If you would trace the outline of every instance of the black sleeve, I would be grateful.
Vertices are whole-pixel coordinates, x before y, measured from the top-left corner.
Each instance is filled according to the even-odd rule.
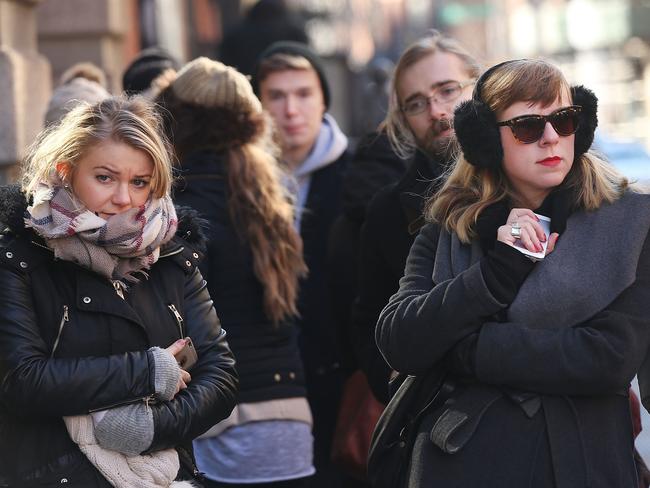
[[[184,318],[188,333],[196,347],[199,360],[191,371],[192,379],[187,388],[178,393],[173,400],[153,405],[155,432],[150,450],[154,451],[174,446],[179,443],[191,440],[206,431],[215,424],[227,417],[235,406],[238,381],[234,358],[226,341],[226,333],[221,327],[207,289],[206,283],[199,271],[195,270],[187,279],[185,290]]]
[[[487,286],[491,293],[502,303],[511,303],[528,274],[534,269],[535,263],[510,245],[497,241],[494,248],[480,261],[481,270]],[[453,347],[445,357],[446,369],[457,377],[471,380],[476,378],[476,350],[478,339],[478,331],[464,338]]]
[[[361,229],[359,252],[358,283],[358,296],[353,305],[351,319],[352,327],[355,332],[357,352],[360,366],[368,378],[369,384],[374,394],[380,401],[388,402],[388,383],[391,370],[381,354],[375,341],[375,328],[381,311],[387,304],[391,296],[397,291],[399,279],[391,269],[382,252],[380,236],[385,232],[381,220],[381,216],[371,207],[366,221]]]
[[[329,236],[327,280],[330,292],[332,311],[337,329],[337,335],[342,354],[342,364],[345,372],[350,372],[358,368],[358,358],[354,347],[356,339],[350,323],[351,309],[356,295],[357,285],[357,277],[355,272],[358,262],[359,224],[341,213],[332,225]]]
[[[440,283],[434,283],[432,277],[439,232],[437,225],[430,224],[422,228],[411,249],[407,262],[404,276],[400,281],[399,291],[393,296],[382,312],[377,325],[376,337],[379,348],[393,368],[403,373],[414,374],[425,372],[442,359],[455,343],[479,329],[486,319],[500,311],[507,305],[499,301],[490,291],[483,276],[479,261],[454,278]]]
[[[146,398],[154,394],[153,361],[145,351],[132,352],[104,357],[60,358],[50,358],[50,350],[41,336],[34,309],[38,305],[33,302],[29,275],[0,266],[0,358],[1,402],[8,411],[17,416],[42,416],[57,417],[84,414],[90,410],[105,408]]]
[[[487,286],[491,293],[502,303],[511,303],[514,299],[518,291],[525,279],[535,266],[534,262],[516,249],[510,245],[497,241],[493,249],[489,251],[485,257],[481,259],[481,269]]]
[[[521,323],[486,323],[481,329],[478,340],[476,355],[476,370],[478,379],[483,382],[504,385],[552,394],[580,394],[585,395],[617,392],[626,389],[639,368],[646,354],[650,338],[648,319],[650,312],[650,239],[646,238],[637,268],[636,281],[622,293],[605,309],[587,321],[572,327],[553,329],[533,329]]]

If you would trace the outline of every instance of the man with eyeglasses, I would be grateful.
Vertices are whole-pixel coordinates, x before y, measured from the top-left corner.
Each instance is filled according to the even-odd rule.
[[[396,154],[411,161],[409,168],[399,181],[379,191],[370,203],[361,232],[358,296],[352,310],[352,326],[358,338],[357,354],[360,366],[365,373],[375,396],[384,403],[389,400],[388,381],[391,371],[375,346],[374,331],[378,316],[392,294],[396,292],[411,245],[424,221],[423,208],[425,200],[451,160],[454,148],[453,113],[457,104],[471,97],[472,88],[480,70],[477,61],[455,40],[434,31],[420,39],[407,48],[400,58],[393,74],[388,112],[382,126]]]

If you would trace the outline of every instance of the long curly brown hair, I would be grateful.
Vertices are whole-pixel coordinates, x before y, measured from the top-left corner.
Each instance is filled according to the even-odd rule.
[[[300,278],[306,275],[307,271],[302,252],[302,240],[293,226],[293,206],[282,186],[280,178],[281,172],[275,156],[277,149],[271,141],[271,121],[264,112],[236,111],[223,107],[208,107],[182,101],[168,88],[162,91],[156,100],[160,105],[166,133],[172,142],[177,157],[181,162],[189,153],[204,149],[226,153],[225,166],[229,191],[228,207],[231,218],[242,240],[250,244],[252,250],[254,271],[264,289],[264,308],[267,315],[275,325],[288,318],[298,315],[297,302]]]

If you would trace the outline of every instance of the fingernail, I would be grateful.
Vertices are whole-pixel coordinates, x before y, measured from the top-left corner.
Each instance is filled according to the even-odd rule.
[[[544,234],[541,240],[543,241],[541,242],[546,242],[547,238],[545,234]]]
[[[184,344],[186,343],[186,339],[183,338],[178,340],[177,339],[176,344]]]

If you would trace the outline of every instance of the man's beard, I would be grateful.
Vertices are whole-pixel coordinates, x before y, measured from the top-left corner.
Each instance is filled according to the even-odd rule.
[[[457,155],[457,144],[454,132],[449,135],[440,135],[445,131],[453,127],[451,119],[441,119],[433,122],[429,130],[426,134],[424,140],[420,141],[419,146],[428,156],[446,162],[451,161]]]

